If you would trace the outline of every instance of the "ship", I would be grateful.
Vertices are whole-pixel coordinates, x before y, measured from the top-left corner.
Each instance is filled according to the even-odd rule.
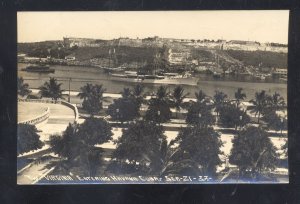
[[[31,65],[29,66],[25,67],[27,68],[22,69],[22,71],[32,72],[45,73],[54,73],[55,71],[55,69],[48,67],[50,66],[40,65]]]
[[[187,85],[196,86],[198,82],[198,78],[192,77],[192,75],[188,72],[183,73],[185,74],[171,73],[159,73],[157,72],[158,68],[158,63],[161,59],[161,58],[160,54],[156,53],[154,62],[153,72],[150,74],[142,74],[135,71],[127,71],[117,70],[123,72],[121,73],[117,73],[109,72],[109,77],[111,81],[116,81],[132,83],[154,84],[177,85]],[[109,67],[112,63],[110,62],[112,58],[116,58],[115,55],[115,49],[112,50],[114,51],[109,50]],[[116,71],[116,69],[110,69],[110,71]],[[125,67],[124,70],[126,69]]]
[[[110,74],[110,80],[114,81],[118,81],[132,83],[154,84],[156,84],[177,85],[179,85],[177,84],[184,85],[196,86],[198,82],[198,78],[194,77],[187,73],[182,75],[178,75],[177,73],[166,73],[163,75],[144,75],[138,74],[135,72],[126,72],[123,74]]]

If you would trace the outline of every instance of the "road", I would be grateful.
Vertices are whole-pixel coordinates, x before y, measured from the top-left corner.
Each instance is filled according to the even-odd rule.
[[[34,110],[43,110],[49,107],[50,109],[50,116],[46,124],[41,125],[37,125],[37,129],[40,131],[39,133],[41,141],[46,142],[49,140],[50,135],[57,134],[61,134],[65,130],[69,123],[73,123],[75,119],[74,111],[70,108],[60,104],[39,103],[27,102],[19,102],[19,110],[18,108],[19,117],[24,118],[29,118],[37,116]],[[54,160],[52,159],[39,162],[33,162],[26,165],[22,171],[18,170],[17,180],[18,184],[32,184],[36,182],[52,170],[47,166]],[[29,158],[35,160],[41,157],[40,153],[37,151],[32,151],[34,152],[29,152],[21,156],[22,159]],[[20,112],[22,114],[27,114],[25,115],[20,116]]]

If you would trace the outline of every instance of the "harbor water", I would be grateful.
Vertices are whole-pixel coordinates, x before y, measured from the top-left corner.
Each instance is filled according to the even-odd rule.
[[[102,84],[108,93],[120,93],[124,87],[132,87],[136,84],[127,82],[115,81],[110,80],[110,76],[101,69],[100,68],[77,66],[71,66],[53,65],[50,67],[55,69],[55,73],[41,73],[21,71],[21,69],[26,67],[29,64],[18,63],[18,76],[24,78],[25,83],[28,83],[30,88],[38,88],[52,77],[56,78],[62,84],[61,86],[63,90],[69,90],[69,84],[71,91],[79,91],[81,87],[87,83],[98,84]],[[255,92],[262,90],[265,90],[268,94],[272,94],[276,91],[287,101],[287,83],[269,82],[248,82],[226,79],[212,79],[211,76],[199,76],[199,81],[197,86],[183,85],[186,93],[190,93],[188,97],[194,97],[194,93],[202,89],[208,96],[213,96],[216,90],[222,91],[227,94],[229,98],[234,98],[234,94],[238,88],[243,88],[247,96],[246,100],[250,100],[254,98]],[[149,93],[154,92],[160,84],[144,84],[145,91]],[[170,92],[177,85],[168,85]]]

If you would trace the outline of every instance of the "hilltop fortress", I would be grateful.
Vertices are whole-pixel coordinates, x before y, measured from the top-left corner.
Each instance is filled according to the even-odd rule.
[[[121,38],[110,40],[106,40],[86,38],[64,37],[63,40],[63,45],[68,48],[75,47],[73,46],[82,47],[98,47],[106,45],[115,46],[145,47],[161,47],[164,45],[168,45],[168,47],[173,47],[177,48],[189,46],[188,47],[200,48],[203,47],[210,48],[214,48],[224,50],[228,50],[233,49],[233,50],[256,51],[266,51],[286,53],[288,52],[287,45],[283,44],[275,43],[261,43],[254,41],[250,41],[232,40],[228,41],[224,40],[211,40],[203,39],[205,40],[185,39],[161,38],[157,36],[142,39],[138,38],[134,39],[126,37],[127,38]]]

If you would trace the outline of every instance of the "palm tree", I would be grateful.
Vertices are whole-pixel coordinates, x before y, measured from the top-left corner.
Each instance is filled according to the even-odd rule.
[[[84,99],[82,105],[84,110],[86,110],[92,116],[100,112],[101,109],[102,111],[102,105],[104,101],[107,101],[107,97],[104,97],[103,94],[106,90],[107,89],[104,89],[102,83],[101,85],[95,84],[97,85],[88,84],[83,87],[79,88],[81,89],[81,92],[77,95],[82,99]]]
[[[235,91],[236,106],[238,107],[240,103],[240,101],[245,99],[246,98],[246,94],[244,93],[243,92],[243,88],[238,88],[236,92]]]
[[[132,95],[134,96],[138,103],[139,109],[144,101],[143,98],[144,97],[143,94],[144,88],[141,84],[137,84],[133,89],[132,91]]]
[[[195,96],[197,100],[197,102],[201,103],[205,101],[207,96],[202,90],[199,90],[199,92],[195,92]]]
[[[160,101],[167,101],[168,99],[168,95],[169,93],[167,91],[167,87],[163,86],[159,86],[159,87],[156,93],[156,98]]]
[[[144,90],[144,88],[141,84],[137,84],[133,89],[133,91],[132,91],[134,96],[137,98],[137,97],[141,97]]]
[[[171,117],[170,103],[167,90],[167,87],[161,86],[160,86],[157,91],[155,97],[150,99],[148,103],[149,104],[145,117],[146,119],[151,121],[155,121],[159,123],[168,121]]]
[[[22,96],[22,97],[27,95],[32,92],[31,91],[30,89],[29,91],[29,85],[26,83],[24,83],[24,79],[21,77],[19,78],[18,76],[18,95]]]
[[[183,105],[183,101],[189,93],[184,94],[184,88],[181,86],[179,85],[175,87],[172,94],[173,102],[173,104],[176,109],[176,117],[177,119],[177,114],[181,109]]]
[[[201,173],[198,166],[198,163],[189,158],[185,157],[187,156],[180,147],[175,148],[171,146],[176,143],[176,140],[172,140],[168,145],[167,140],[161,140],[160,142],[158,151],[150,151],[147,156],[144,154],[144,159],[150,163],[149,168],[150,166],[150,173],[157,174],[161,177],[166,176],[173,176],[192,175],[196,176]]]
[[[273,95],[268,98],[271,108],[272,109],[276,111],[281,109],[285,106],[285,102],[283,97],[281,97],[279,93],[275,92]]]
[[[128,88],[123,88],[123,90],[121,94],[123,99],[129,99],[131,95],[131,90]]]
[[[44,97],[49,97],[56,101],[60,98],[64,98],[62,96],[62,92],[61,87],[62,83],[58,83],[56,79],[52,77],[51,76],[49,82],[45,82],[43,86],[40,87],[40,92],[43,98]]]
[[[215,91],[215,95],[213,97],[214,104],[216,113],[217,113],[217,118],[219,115],[219,113],[225,102],[227,98],[227,95],[221,91],[217,91],[219,90]]]
[[[80,98],[80,99],[84,99],[85,100],[89,97],[92,92],[93,85],[89,83],[86,84],[86,85],[80,88],[80,92],[77,96],[81,97]]]
[[[197,164],[198,168],[201,172],[202,175],[215,176],[216,174],[217,166],[221,164],[221,161],[218,155],[222,155],[223,153],[220,149],[221,146],[223,146],[219,133],[214,130],[213,127],[205,127],[197,125],[193,127],[189,126],[181,129],[175,139],[175,142],[178,143],[178,147],[183,155],[180,160],[187,158],[193,161]]]
[[[250,102],[252,102],[254,106],[252,112],[253,112],[256,114],[254,115],[258,117],[258,123],[260,123],[260,115],[264,112],[267,107],[267,101],[268,97],[266,93],[265,94],[265,90],[260,91],[262,92],[256,92],[255,95],[255,99],[250,100]]]

